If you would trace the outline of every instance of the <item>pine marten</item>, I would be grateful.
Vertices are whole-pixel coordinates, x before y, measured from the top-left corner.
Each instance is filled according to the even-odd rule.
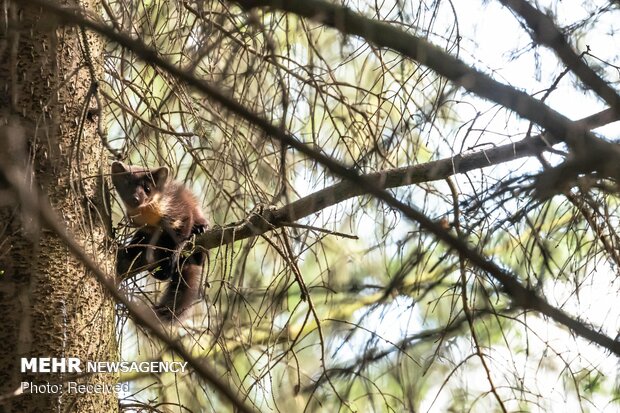
[[[171,280],[155,310],[160,319],[168,321],[179,318],[199,295],[201,275],[207,252],[198,247],[187,255],[181,253],[192,235],[206,232],[208,224],[192,192],[180,183],[168,180],[169,170],[165,167],[146,169],[114,161],[111,168],[112,181],[124,204],[126,213],[132,224],[139,227],[126,246],[119,248],[117,254],[117,273],[121,278],[143,271],[150,271],[151,275],[160,280]]]

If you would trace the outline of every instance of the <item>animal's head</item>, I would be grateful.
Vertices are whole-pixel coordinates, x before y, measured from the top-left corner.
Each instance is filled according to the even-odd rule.
[[[169,174],[169,170],[166,166],[152,169],[147,169],[129,165],[117,161],[112,164],[111,171],[112,181],[123,202],[128,209],[134,209],[148,204],[153,200],[154,196],[162,191],[167,181]]]

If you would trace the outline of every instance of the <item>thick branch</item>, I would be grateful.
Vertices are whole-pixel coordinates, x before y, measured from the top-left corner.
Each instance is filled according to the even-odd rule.
[[[417,165],[410,166],[364,175],[363,179],[374,183],[382,189],[386,189],[445,179],[453,175],[487,167],[529,156],[535,156],[557,143],[551,136],[536,135],[517,142],[471,153],[452,157]],[[255,214],[240,222],[224,226],[212,228],[198,239],[198,243],[205,248],[209,249],[258,235],[280,227],[287,222],[293,222],[351,198],[369,193],[365,188],[345,180],[316,192],[275,210],[268,210],[261,214]],[[606,109],[575,122],[587,129],[594,129],[620,119],[619,115],[610,109]]]

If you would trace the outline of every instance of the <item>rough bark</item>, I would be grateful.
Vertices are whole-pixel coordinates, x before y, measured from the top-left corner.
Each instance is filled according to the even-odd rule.
[[[63,383],[74,379],[71,374],[24,374],[20,372],[20,357],[77,357],[83,361],[116,359],[113,305],[105,291],[55,234],[38,224],[32,206],[20,201],[20,192],[34,191],[47,196],[64,224],[84,248],[104,270],[111,267],[111,259],[106,242],[106,224],[102,169],[107,159],[97,131],[96,115],[85,110],[96,106],[94,99],[88,102],[91,79],[85,57],[80,28],[60,27],[54,18],[26,2],[8,2],[8,15],[2,20],[0,34],[0,152],[4,151],[0,161],[0,300],[0,410],[11,412],[43,412],[47,411],[108,412],[118,410],[115,393],[70,394],[65,390],[58,393],[38,394],[19,394],[20,382],[32,382],[36,384]],[[76,379],[82,384],[114,383],[115,376],[97,374]],[[102,43],[94,36],[88,35],[89,51],[95,62],[102,52]],[[90,10],[96,9],[96,1],[87,0],[80,3]],[[77,2],[63,1],[65,5],[77,5]]]

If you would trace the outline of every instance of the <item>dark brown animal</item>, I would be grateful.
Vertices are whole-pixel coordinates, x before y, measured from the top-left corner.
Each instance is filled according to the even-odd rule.
[[[158,280],[171,280],[155,309],[156,313],[163,320],[179,319],[183,314],[199,296],[202,271],[207,253],[200,247],[186,253],[184,249],[192,235],[202,233],[209,227],[196,199],[189,189],[177,182],[168,180],[169,170],[165,167],[150,169],[141,168],[114,161],[111,170],[113,183],[123,202],[128,217],[132,224],[139,227],[126,246],[119,248],[117,254],[117,275],[123,278],[147,270]]]

